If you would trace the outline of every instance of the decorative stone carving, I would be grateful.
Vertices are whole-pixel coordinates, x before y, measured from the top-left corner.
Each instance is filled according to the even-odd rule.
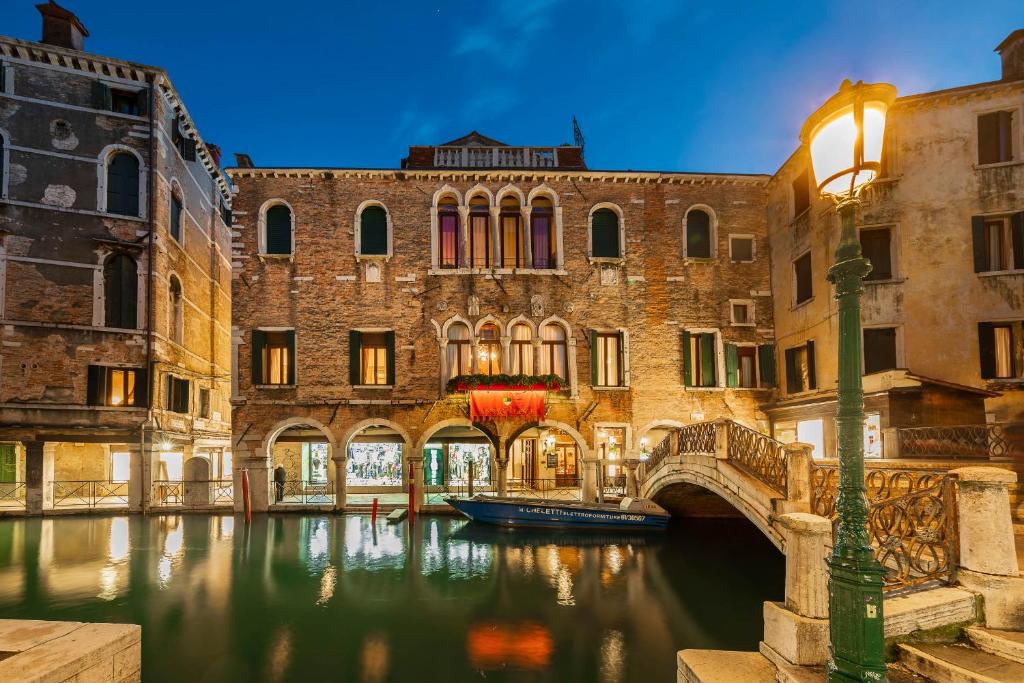
[[[600,281],[601,279],[601,285],[614,285],[618,284],[618,270],[613,267],[605,267],[601,269]]]
[[[543,297],[540,295],[533,295],[531,298],[531,312],[534,317],[543,317],[544,313],[544,306]]]
[[[479,316],[479,297],[471,294],[468,298],[468,316]]]
[[[573,313],[575,309],[573,302],[569,301],[567,301],[564,306],[564,311],[567,313]]]
[[[371,262],[366,264],[365,277],[366,282],[371,283],[377,283],[381,282],[381,269],[379,264]]]
[[[448,307],[447,301],[443,300],[439,300],[436,304],[436,309],[439,311],[446,311]]]

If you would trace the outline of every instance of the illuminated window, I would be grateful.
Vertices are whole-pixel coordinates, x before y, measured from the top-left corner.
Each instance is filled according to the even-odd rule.
[[[501,200],[500,216],[501,236],[501,266],[505,268],[518,268],[525,267],[525,249],[521,210],[518,200],[513,196],[507,196]]]
[[[533,263],[533,269],[551,269],[557,267],[555,228],[552,205],[549,199],[541,197],[534,200],[531,212],[531,244]]]
[[[1024,212],[1006,216],[977,216],[972,219],[974,262],[974,272],[994,272],[1024,269]]]
[[[140,368],[119,368],[104,366],[90,365],[88,369],[87,388],[87,401],[89,405],[119,407],[136,407],[145,405],[146,381],[145,370]]]
[[[599,332],[592,332],[592,379],[594,386],[609,387],[615,387],[622,386],[624,382],[623,373],[623,342],[622,334],[618,332],[611,333]]]
[[[457,268],[461,265],[460,252],[461,236],[459,214],[454,198],[449,197],[441,200],[438,209],[439,234],[438,247],[438,265],[442,268]]]
[[[446,350],[449,378],[453,378],[460,375],[467,375],[471,373],[471,347],[469,327],[463,323],[453,323],[448,329],[448,340]]]
[[[258,385],[286,385],[295,384],[295,334],[293,330],[276,331],[253,330],[253,346],[252,383]]]
[[[541,348],[541,366],[540,373],[557,375],[564,380],[568,380],[566,334],[564,329],[561,325],[550,323],[541,328],[542,343]]]
[[[510,348],[511,356],[511,374],[533,375],[533,349],[531,328],[527,324],[520,323],[513,326]]]
[[[489,206],[486,197],[477,196],[470,200],[469,231],[470,265],[476,268],[488,268],[492,266],[491,251],[491,239]]]
[[[502,373],[501,364],[501,357],[500,334],[496,325],[490,323],[483,326],[480,331],[478,343],[477,374],[496,375]]]
[[[382,385],[387,384],[387,360],[388,350],[384,333],[362,333],[361,338],[361,384],[368,385]]]

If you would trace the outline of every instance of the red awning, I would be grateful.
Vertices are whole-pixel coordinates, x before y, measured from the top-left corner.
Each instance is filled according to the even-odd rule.
[[[502,390],[474,390],[469,392],[470,408],[470,416],[473,421],[478,421],[512,419],[525,419],[531,421],[542,421],[545,416],[545,402],[546,392],[542,390],[526,390],[520,391]]]

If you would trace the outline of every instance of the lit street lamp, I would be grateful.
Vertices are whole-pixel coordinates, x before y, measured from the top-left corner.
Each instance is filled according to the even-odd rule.
[[[838,531],[829,565],[830,655],[828,681],[884,681],[886,669],[883,655],[882,568],[874,556],[867,530],[867,506],[864,483],[863,436],[864,417],[861,359],[861,305],[862,280],[872,268],[863,256],[855,222],[861,191],[879,174],[887,111],[897,92],[890,84],[852,84],[845,80],[838,91],[807,120],[801,131],[801,141],[808,146],[818,193],[834,199],[841,222],[840,240],[828,278],[835,287],[839,321],[837,420],[839,462]]]

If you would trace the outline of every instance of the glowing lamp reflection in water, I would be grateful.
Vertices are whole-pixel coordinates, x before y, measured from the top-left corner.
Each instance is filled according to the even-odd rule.
[[[539,624],[525,623],[518,625],[506,625],[490,622],[485,622],[471,626],[467,635],[467,652],[470,665],[477,669],[492,670],[510,667],[524,669],[542,669],[547,667],[554,649],[553,640],[549,631]]]

